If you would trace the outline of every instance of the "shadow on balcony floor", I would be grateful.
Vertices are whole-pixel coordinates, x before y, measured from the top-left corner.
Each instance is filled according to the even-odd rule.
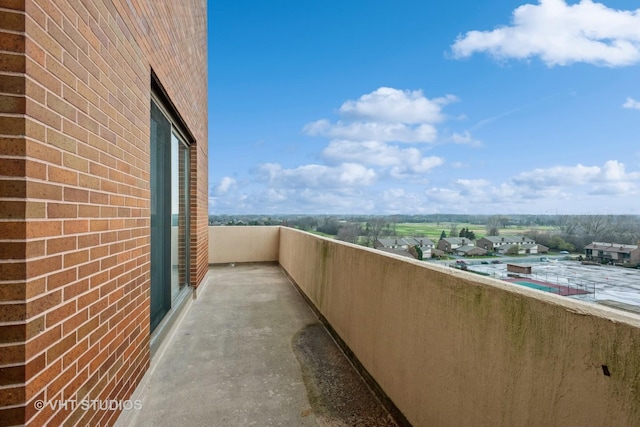
[[[133,399],[141,399],[144,408],[123,413],[117,424],[121,426],[196,425],[208,426],[271,425],[294,426],[387,426],[396,424],[372,393],[279,267],[272,265],[241,265],[233,267],[210,268],[208,283],[155,356]]]

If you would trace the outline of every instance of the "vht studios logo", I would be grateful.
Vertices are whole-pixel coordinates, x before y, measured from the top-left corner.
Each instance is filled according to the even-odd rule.
[[[60,400],[47,402],[43,400],[37,400],[33,403],[36,410],[41,410],[48,406],[53,410],[74,410],[77,408],[84,410],[96,410],[109,411],[122,410],[126,411],[131,410],[141,410],[143,405],[141,400],[110,400],[84,399],[79,401],[73,400]]]

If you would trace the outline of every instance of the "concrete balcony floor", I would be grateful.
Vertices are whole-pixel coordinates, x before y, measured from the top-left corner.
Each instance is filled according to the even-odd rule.
[[[166,338],[151,362],[151,366],[132,398],[142,400],[143,408],[122,413],[117,426],[151,426],[172,425],[195,426],[314,426],[396,426],[395,422],[375,397],[282,270],[276,265],[253,264],[210,268],[208,281]]]

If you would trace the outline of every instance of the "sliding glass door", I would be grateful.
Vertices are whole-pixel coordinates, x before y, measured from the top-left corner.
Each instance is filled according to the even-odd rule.
[[[157,103],[152,101],[151,108],[151,168],[150,172],[151,210],[151,282],[150,303],[151,331],[155,329],[165,316],[177,303],[189,283],[189,157],[189,148],[167,115]]]

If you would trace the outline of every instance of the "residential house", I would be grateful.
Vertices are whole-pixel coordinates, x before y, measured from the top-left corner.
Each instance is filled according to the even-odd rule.
[[[536,243],[533,239],[523,236],[487,236],[476,240],[476,246],[483,248],[490,252],[494,251],[499,252],[498,249],[499,248],[506,245],[512,245],[516,244],[521,245],[533,245]]]
[[[540,245],[528,243],[526,244],[516,244],[505,244],[495,247],[494,251],[500,254],[514,254],[514,248],[517,248],[517,254],[519,255],[536,254],[540,253],[539,248]]]
[[[635,264],[640,263],[640,250],[638,245],[598,242],[593,242],[585,247],[585,257],[589,260],[595,260],[604,263]]]
[[[453,253],[455,249],[459,248],[463,246],[474,246],[474,242],[466,238],[449,237],[441,239],[438,243],[437,249],[447,253]]]
[[[538,243],[537,246],[537,253],[540,254],[547,253],[549,252],[549,248],[543,245]]]
[[[405,237],[403,238],[381,238],[375,241],[373,246],[377,249],[384,250],[388,252],[395,253],[402,255],[406,255],[410,248],[417,246],[421,249],[423,258],[431,258],[432,254],[431,252],[435,245],[433,241],[427,238],[415,237]]]
[[[454,253],[457,255],[464,256],[482,256],[487,254],[488,252],[487,250],[474,246],[469,245],[465,245],[454,249]]]
[[[408,242],[401,238],[378,238],[374,243],[374,248],[378,249],[382,248],[393,249],[407,249],[409,244]]]

